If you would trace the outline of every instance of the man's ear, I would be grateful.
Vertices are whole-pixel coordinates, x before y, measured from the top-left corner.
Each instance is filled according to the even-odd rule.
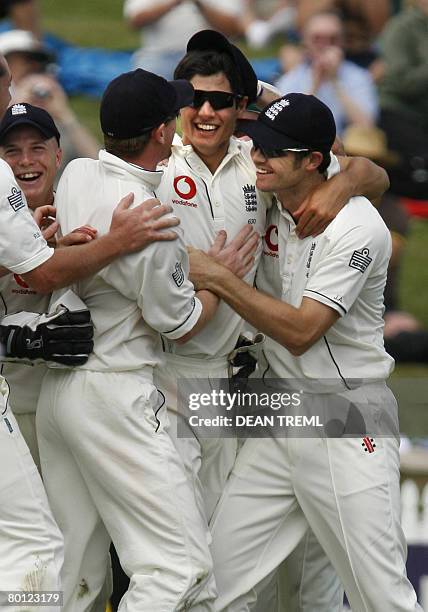
[[[246,109],[248,104],[248,96],[244,96],[238,100],[237,103],[238,118],[242,118],[242,116],[241,116]]]
[[[312,171],[318,168],[322,162],[323,160],[323,155],[321,152],[317,151],[312,151],[308,157],[309,159],[308,163],[306,167],[307,169]]]
[[[164,144],[165,142],[165,129],[166,125],[167,124],[163,123],[158,126],[158,127],[153,129],[151,136],[156,142],[160,144]]]
[[[56,149],[55,159],[56,157],[55,161],[56,169],[58,170],[61,164],[63,155],[62,149],[59,146],[57,150]]]

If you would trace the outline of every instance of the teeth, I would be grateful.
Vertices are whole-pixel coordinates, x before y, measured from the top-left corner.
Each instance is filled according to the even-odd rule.
[[[32,173],[28,172],[30,173],[25,173],[18,175],[18,178],[24,180],[32,179],[34,178],[38,178],[40,175],[40,173]]]
[[[266,170],[261,168],[258,168],[257,171],[258,174],[268,174],[271,173]]]
[[[206,131],[213,131],[217,129],[217,126],[210,124],[196,124],[197,128]]]

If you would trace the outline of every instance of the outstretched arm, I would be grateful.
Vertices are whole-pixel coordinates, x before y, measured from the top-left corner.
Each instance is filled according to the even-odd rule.
[[[303,354],[335,323],[339,316],[337,312],[324,304],[311,299],[304,297],[301,306],[297,308],[263,293],[257,290],[240,279],[229,270],[201,251],[191,250],[190,255],[191,274],[190,278],[196,287],[210,290],[226,302],[249,323],[281,344],[296,356]]]
[[[160,218],[166,213],[172,211],[171,207],[164,205],[158,206],[159,200],[149,200],[134,208],[128,209],[134,198],[132,193],[121,200],[114,212],[109,232],[103,236],[86,244],[73,246],[56,250],[52,256],[42,264],[30,271],[21,275],[28,284],[40,293],[49,293],[55,289],[67,286],[78,280],[92,275],[121,255],[140,250],[154,241],[174,240],[176,236],[174,231],[165,229],[179,224],[178,219],[169,217],[165,219]]]

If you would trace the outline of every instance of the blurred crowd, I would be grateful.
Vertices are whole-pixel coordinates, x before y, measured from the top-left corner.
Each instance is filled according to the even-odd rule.
[[[133,63],[171,79],[174,66],[184,54],[186,42],[193,33],[204,28],[212,28],[245,45],[251,55],[269,56],[276,52],[280,71],[274,83],[281,94],[292,91],[315,94],[331,108],[347,154],[369,157],[387,169],[391,183],[390,189],[383,197],[378,207],[393,236],[393,250],[385,299],[385,337],[388,349],[397,361],[428,361],[428,334],[411,314],[401,311],[399,300],[399,271],[409,233],[409,210],[428,215],[428,0],[266,0],[164,0],[124,0],[123,15],[130,28],[141,32],[141,43],[133,58]],[[43,108],[51,114],[59,128],[63,153],[61,169],[74,157],[96,157],[100,146],[93,134],[81,123],[57,77],[55,58],[43,42],[39,4],[37,0],[8,0],[0,3],[0,18],[9,18],[12,29],[0,34],[0,51],[7,58],[12,74],[12,103],[25,101]]]

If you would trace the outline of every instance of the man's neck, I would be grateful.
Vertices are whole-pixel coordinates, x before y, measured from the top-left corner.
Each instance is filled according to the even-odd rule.
[[[196,147],[183,134],[182,141],[184,145],[191,145],[194,151],[207,167],[210,170],[211,174],[214,174],[221,164],[223,160],[227,154],[229,147],[229,143],[225,144],[220,147],[212,154],[205,154]]]
[[[275,194],[282,207],[293,215],[313,190],[319,185],[325,181],[325,177],[317,172],[307,179],[296,186],[276,192]]]
[[[46,196],[40,199],[42,200],[33,201],[30,196],[30,198],[27,198],[27,203],[29,208],[33,211],[34,211],[41,206],[48,205],[54,205],[54,193],[52,189]]]

